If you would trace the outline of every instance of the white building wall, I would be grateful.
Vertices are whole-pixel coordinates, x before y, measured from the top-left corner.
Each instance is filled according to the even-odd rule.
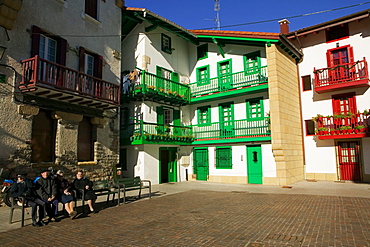
[[[300,44],[295,40],[293,41],[295,45],[299,46],[301,45],[304,56],[303,60],[299,65],[299,72],[300,76],[311,75],[312,83],[314,83],[314,68],[319,69],[328,67],[326,54],[327,50],[348,45],[353,46],[354,56],[354,61],[362,60],[365,56],[367,61],[370,59],[370,51],[369,46],[370,40],[370,36],[363,33],[369,29],[370,23],[370,19],[363,19],[359,22],[353,22],[349,23],[350,37],[336,41],[327,43],[324,30],[316,34],[310,34],[303,38],[299,38]],[[361,112],[370,108],[369,100],[370,98],[370,91],[365,88],[354,88],[319,94],[314,92],[314,84],[311,91],[303,91],[302,86],[300,82],[301,89],[302,111],[302,116],[303,120],[308,120],[320,113],[322,116],[333,115],[332,100],[332,95],[355,92],[356,96],[356,100],[357,110]],[[334,140],[320,140],[313,136],[306,136],[305,125],[303,127],[304,133],[305,163],[306,173],[320,173],[333,174],[332,178],[337,179],[337,159],[336,148]],[[368,138],[362,138],[362,147],[365,170],[366,175],[370,173],[370,168],[368,164],[370,160],[367,150],[370,148],[370,143]]]

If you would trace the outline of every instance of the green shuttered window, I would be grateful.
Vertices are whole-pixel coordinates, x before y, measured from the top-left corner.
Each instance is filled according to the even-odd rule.
[[[219,169],[232,169],[232,151],[231,147],[217,147],[216,150],[216,168]]]

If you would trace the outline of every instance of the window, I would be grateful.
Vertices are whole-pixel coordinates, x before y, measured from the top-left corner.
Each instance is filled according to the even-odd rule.
[[[99,0],[85,0],[85,14],[89,15],[89,16],[94,18],[94,19],[98,20],[99,15],[98,17]]]
[[[97,54],[87,51],[84,47],[80,47],[79,49],[80,59],[80,72],[84,73],[88,75],[96,77],[101,79],[102,77],[103,58]]]
[[[36,26],[32,26],[32,38],[31,57],[38,55],[42,58],[59,64],[64,66],[66,65],[66,61],[67,41],[59,36],[53,35],[42,30]]]
[[[47,37],[44,35],[40,35],[40,43],[39,52],[40,58],[42,58],[48,60],[52,62],[56,62],[57,50],[57,41],[48,37]]]
[[[216,168],[219,169],[232,169],[232,151],[231,147],[217,147],[216,150]]]
[[[86,54],[85,55],[85,73],[89,75],[94,76],[94,57],[92,55]]]
[[[311,118],[310,120],[305,120],[305,126],[306,134],[307,136],[312,135],[316,134],[315,133],[315,129],[314,120],[313,122]]]
[[[346,38],[349,36],[349,32],[348,23],[346,23],[333,27],[332,27],[326,30],[326,40],[327,42],[334,41],[339,39]]]
[[[164,34],[162,34],[162,43],[161,41],[162,47],[162,51],[166,52],[167,53],[172,54],[171,39],[170,37]]]
[[[259,98],[255,99],[247,100],[246,105],[247,103],[247,119],[254,120],[263,118],[264,116],[263,111],[264,113],[263,104],[263,98]]]
[[[210,83],[209,70],[209,65],[203,67],[197,68],[196,72],[197,80],[197,84],[200,85],[208,84]]]
[[[199,60],[204,59],[208,57],[208,44],[204,44],[197,47],[197,59]]]
[[[306,75],[301,77],[303,89],[303,91],[307,91],[312,89],[311,86],[311,75]]]
[[[171,125],[173,120],[172,114],[172,110],[170,109],[165,109],[163,110],[164,124],[167,125]]]
[[[350,112],[352,113],[356,113],[357,111],[355,94],[353,93],[348,93],[350,94],[337,95],[333,95],[332,97],[333,113],[336,114],[346,114]]]
[[[199,125],[203,125],[210,124],[211,122],[210,106],[206,106],[198,108],[198,123]]]
[[[244,55],[244,68],[246,73],[254,73],[259,72],[261,65],[260,51],[255,51],[257,52],[254,52]]]

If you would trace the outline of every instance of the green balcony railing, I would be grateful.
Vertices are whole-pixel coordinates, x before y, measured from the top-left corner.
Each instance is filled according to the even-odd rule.
[[[151,97],[155,99],[161,99],[166,101],[173,102],[184,103],[189,102],[190,98],[190,89],[188,85],[182,84],[150,73],[142,70],[140,75],[135,82],[131,84],[130,88],[125,95],[133,97],[143,95]]]
[[[218,122],[209,124],[201,125],[197,125],[193,126],[193,130],[195,141],[202,140],[217,139],[240,138],[244,138],[266,136],[270,136],[270,120],[268,116],[264,118],[259,120],[236,120],[222,123]]]
[[[188,143],[194,140],[193,132],[191,127],[179,126],[150,123],[138,120],[134,123],[128,124],[121,127],[121,138],[129,138],[132,142],[136,140],[142,140],[160,142],[181,142]]]
[[[249,71],[244,71],[235,73],[225,76],[213,78],[205,81],[200,81],[193,83],[189,84],[191,91],[191,97],[195,97],[212,93],[221,92],[239,88],[255,86],[261,84],[266,84],[268,80],[267,75],[267,66],[265,66]]]

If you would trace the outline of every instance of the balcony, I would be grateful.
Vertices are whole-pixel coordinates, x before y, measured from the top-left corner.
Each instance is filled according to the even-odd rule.
[[[38,55],[34,57],[22,61],[22,80],[19,85],[20,91],[28,95],[60,101],[65,103],[99,109],[107,109],[117,107],[120,102],[120,86],[88,75],[40,58]]]
[[[197,125],[193,126],[194,140],[193,144],[201,144],[220,143],[239,142],[258,141],[262,141],[271,140],[270,127],[270,120],[268,116],[264,118],[259,120],[236,120],[228,122],[219,122],[207,124]]]
[[[267,70],[267,66],[264,66],[255,70],[247,72],[248,71],[243,71],[231,74],[227,76],[213,78],[208,81],[198,82],[193,83],[189,84],[191,91],[191,103],[196,102],[197,103],[214,99],[215,98],[220,99],[235,96],[242,95],[251,91],[255,92],[267,90],[268,86]]]
[[[364,57],[362,61],[360,61],[338,65],[339,66],[320,69],[314,69],[315,79],[315,91],[318,93],[323,93],[338,90],[346,89],[356,87],[369,87],[369,75],[367,63]]]
[[[137,79],[127,88],[123,84],[123,98],[128,99],[147,98],[152,99],[156,101],[162,102],[166,102],[179,105],[187,104],[190,99],[190,89],[188,85],[182,84],[150,73],[142,70]]]
[[[330,116],[326,116],[326,117],[319,115],[313,119],[317,122],[316,136],[321,140],[328,139],[337,139],[358,138],[369,137],[370,135],[369,129],[370,121],[370,115],[366,110],[365,113],[352,114],[352,113],[345,115],[345,114]]]
[[[168,125],[160,124],[144,122],[145,121],[136,120],[135,123],[125,125],[121,127],[121,145],[128,145],[151,144],[181,145],[186,145],[191,144],[194,139],[191,127]]]

